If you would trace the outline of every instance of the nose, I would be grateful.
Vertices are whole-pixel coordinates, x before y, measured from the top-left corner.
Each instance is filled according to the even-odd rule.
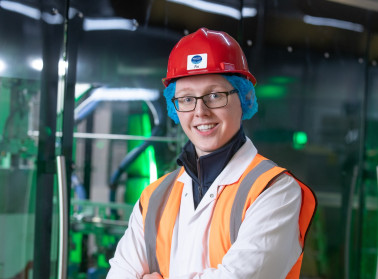
[[[197,116],[208,115],[210,111],[211,110],[207,107],[202,99],[198,99],[197,102],[195,110],[195,115]]]

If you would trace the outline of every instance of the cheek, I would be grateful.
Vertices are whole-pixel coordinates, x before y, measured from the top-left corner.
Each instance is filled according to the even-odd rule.
[[[232,127],[233,127],[238,130],[241,124],[242,114],[238,112],[239,113],[234,113],[231,117],[232,120],[230,122]]]
[[[233,114],[234,118],[238,118],[237,117],[241,118],[242,114],[242,110],[240,104],[235,104],[234,108],[233,106],[233,111],[232,116]]]
[[[242,116],[242,110],[240,106],[240,103],[235,103],[232,108],[229,112],[229,117],[233,120],[232,122],[234,123],[241,122]]]
[[[183,117],[184,118],[182,114],[179,112],[177,112],[177,113],[180,123],[180,124],[184,121]]]
[[[179,123],[182,127],[183,128],[185,129],[185,125],[186,127],[190,122],[190,120],[187,114],[182,113],[178,112],[177,114],[179,119]]]

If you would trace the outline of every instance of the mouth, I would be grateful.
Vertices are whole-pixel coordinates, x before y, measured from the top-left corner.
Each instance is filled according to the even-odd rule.
[[[202,124],[197,126],[196,125],[196,129],[197,129],[202,132],[208,131],[212,129],[217,125],[215,124]]]

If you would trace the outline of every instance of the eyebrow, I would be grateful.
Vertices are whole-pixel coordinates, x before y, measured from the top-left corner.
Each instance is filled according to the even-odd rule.
[[[226,89],[225,90],[223,86],[218,84],[214,84],[214,85],[207,86],[203,91],[204,92],[203,96],[204,95],[214,92],[223,92],[230,91]],[[184,88],[179,91],[175,92],[175,97],[177,93],[178,94],[186,94],[182,96],[192,96],[191,93],[199,92],[194,90],[191,88],[186,88],[188,87]],[[220,89],[215,89],[215,88],[219,88]]]

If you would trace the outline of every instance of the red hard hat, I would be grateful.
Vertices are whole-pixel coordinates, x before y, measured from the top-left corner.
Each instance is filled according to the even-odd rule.
[[[255,85],[256,81],[255,77],[249,71],[246,58],[240,46],[237,41],[225,32],[209,30],[205,28],[201,28],[195,32],[184,37],[176,44],[171,52],[169,57],[166,77],[162,79],[164,85],[168,86],[172,79],[194,75],[218,73],[236,73],[241,75],[248,79]]]

